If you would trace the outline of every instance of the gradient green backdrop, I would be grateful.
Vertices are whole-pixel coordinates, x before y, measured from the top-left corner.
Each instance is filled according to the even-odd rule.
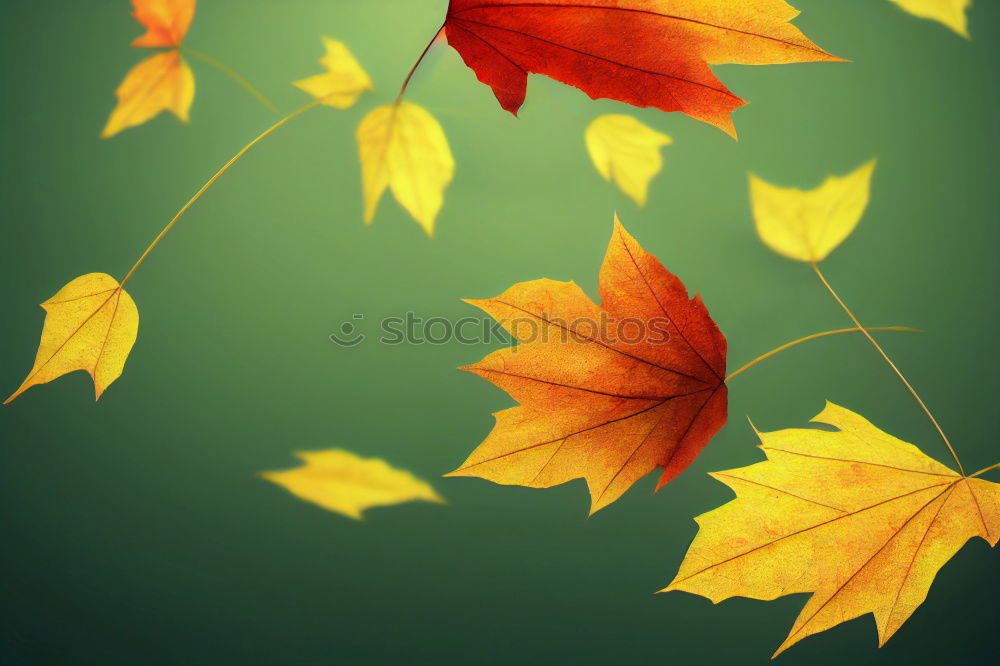
[[[387,197],[372,227],[363,226],[354,127],[371,106],[387,101],[441,20],[446,0],[202,0],[187,42],[232,65],[290,110],[307,101],[289,82],[317,72],[323,34],[346,41],[373,76],[378,90],[349,111],[311,110],[255,149],[196,206],[129,284],[143,321],[126,373],[95,406],[90,380],[81,372],[32,390],[0,412],[1,663],[80,666],[398,664],[765,664],[805,600],[709,602],[683,593],[653,595],[672,578],[697,527],[691,518],[732,498],[707,472],[760,461],[746,415],[764,430],[799,426],[832,399],[948,463],[946,451],[917,407],[863,339],[847,335],[796,348],[733,380],[730,422],[685,475],[654,496],[652,476],[589,521],[583,482],[536,491],[439,476],[461,463],[511,400],[488,383],[453,369],[488,353],[487,345],[336,347],[327,336],[358,312],[370,333],[377,318],[406,312],[454,319],[477,312],[459,298],[493,296],[515,282],[541,277],[576,280],[592,293],[616,208],[630,231],[705,300],[730,342],[732,368],[791,338],[849,324],[806,267],[770,253],[754,236],[745,187],[748,169],[776,183],[806,187],[879,156],[872,205],[858,230],[825,265],[829,277],[868,325],[913,325],[926,333],[881,335],[974,470],[997,461],[997,176],[1000,3],[979,0],[971,14],[972,42],[879,0],[797,0],[805,33],[852,63],[718,68],[723,80],[753,104],[735,114],[741,142],[681,115],[631,109],[534,77],[521,119],[507,115],[449,47],[434,48],[409,93],[439,116],[459,166],[432,241]],[[128,46],[141,31],[124,0],[2,1],[2,187],[0,387],[10,394],[31,365],[44,315],[37,305],[75,276],[96,270],[121,276],[148,241],[219,165],[276,118],[220,73],[192,60],[198,86],[190,127],[165,116],[104,142],[97,139],[121,77],[145,54]],[[977,539],[943,568],[925,604],[881,651],[869,615],[805,641],[780,658],[783,664],[975,663],[995,651],[1000,556]],[[360,524],[300,502],[255,473],[293,465],[292,451],[332,447],[382,457],[433,481],[449,505],[412,504],[375,510]],[[584,151],[582,129],[599,112],[628,112],[676,138],[644,211],[598,177]]]

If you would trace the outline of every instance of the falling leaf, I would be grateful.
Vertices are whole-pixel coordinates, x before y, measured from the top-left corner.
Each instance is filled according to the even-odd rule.
[[[34,366],[18,390],[3,403],[9,403],[30,387],[49,382],[72,371],[85,370],[93,379],[97,399],[121,374],[126,360],[137,336],[139,318],[135,303],[114,278],[102,273],[92,273],[74,279],[41,305],[47,313]]]
[[[851,234],[861,219],[869,201],[871,180],[876,164],[873,160],[847,176],[841,177],[832,176],[816,189],[809,191],[776,187],[751,174],[750,182],[752,205],[758,233],[765,244],[778,253],[792,259],[812,263],[821,262]]]
[[[181,44],[192,22],[196,6],[195,0],[132,0],[134,18],[147,29],[147,33],[132,42],[132,46],[147,48],[176,48]]]
[[[319,61],[328,72],[313,76],[294,83],[295,86],[317,99],[321,100],[323,104],[339,109],[345,109],[353,106],[364,92],[373,90],[372,80],[344,43],[323,36],[326,53]]]
[[[424,107],[406,101],[378,107],[366,116],[358,127],[357,134],[362,172],[366,223],[372,222],[380,199],[387,187],[391,187],[396,199],[424,229],[428,235],[433,236],[435,219],[443,204],[445,189],[453,179],[455,164],[445,133],[437,121]]]
[[[641,207],[646,204],[649,183],[662,169],[661,148],[673,144],[671,137],[656,131],[627,115],[610,114],[599,116],[589,125],[585,133],[585,141],[590,156],[600,174],[607,180],[615,183]]]
[[[546,488],[584,477],[590,489],[592,514],[619,498],[633,483],[658,467],[663,469],[658,488],[684,471],[726,420],[727,391],[725,383],[726,342],[699,297],[689,299],[685,286],[632,238],[617,221],[600,275],[600,306],[592,302],[575,283],[540,280],[518,284],[497,298],[473,302],[500,323],[521,344],[492,354],[467,369],[506,390],[521,406],[497,413],[495,429],[452,476],[479,476],[497,483]]]
[[[830,404],[813,420],[838,430],[791,429],[759,434],[768,462],[711,475],[734,490],[737,499],[697,518],[700,530],[668,590],[681,590],[704,596],[716,603],[733,595],[770,601],[786,594],[813,593],[776,655],[803,638],[870,612],[875,615],[880,645],[885,643],[923,602],[938,570],[971,538],[979,536],[995,547],[1000,533],[1000,484],[958,475],[908,443],[896,439],[849,410]]]
[[[169,110],[183,122],[188,122],[190,108],[194,99],[195,86],[193,74],[178,51],[169,51],[154,55],[135,66],[127,75],[116,91],[118,103],[101,134],[101,138],[108,138],[126,129],[146,122],[165,110]]]
[[[262,473],[263,478],[282,486],[298,497],[332,511],[360,520],[365,509],[378,506],[392,505],[415,500],[422,500],[440,503],[445,502],[429,484],[415,477],[409,472],[397,469],[380,459],[365,459],[344,450],[295,453],[305,464],[300,467],[285,471]]]
[[[481,81],[491,87],[502,107],[516,115],[525,99],[528,72],[542,74],[579,88],[593,98],[612,98],[635,106],[682,112],[736,135],[730,113],[746,103],[726,88],[710,70],[710,63],[770,64],[841,60],[819,48],[789,23],[799,13],[782,0],[574,0],[540,0],[532,3],[515,0],[451,0],[445,25],[447,39]]]
[[[126,129],[146,122],[165,110],[169,110],[183,122],[187,122],[195,91],[194,75],[178,50],[171,50],[147,58],[131,69],[115,92],[118,102],[101,134],[101,138],[108,138]],[[132,46],[147,48],[176,48],[180,46],[189,28],[195,12],[196,0],[133,0],[133,17],[147,28],[147,33],[133,41]]]
[[[950,28],[961,36],[969,38],[967,12],[972,4],[972,0],[890,0],[908,12],[919,17],[935,20]]]

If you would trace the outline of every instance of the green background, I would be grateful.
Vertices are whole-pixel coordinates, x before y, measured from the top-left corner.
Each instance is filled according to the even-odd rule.
[[[407,312],[453,319],[478,313],[459,298],[494,296],[513,283],[540,277],[576,280],[592,294],[616,208],[630,231],[705,300],[730,342],[731,368],[798,335],[850,325],[807,268],[771,253],[755,238],[746,193],[747,170],[779,184],[806,187],[879,156],[872,203],[859,229],[824,266],[831,280],[867,325],[912,325],[927,331],[880,336],[942,422],[971,470],[997,462],[997,165],[1000,3],[979,0],[971,14],[972,42],[881,0],[797,0],[800,27],[816,42],[852,63],[718,68],[721,79],[753,104],[735,113],[741,142],[682,115],[632,109],[535,77],[520,120],[501,111],[492,96],[446,45],[434,49],[415,79],[408,98],[433,110],[447,131],[459,168],[432,241],[387,196],[372,227],[363,226],[354,127],[373,105],[388,101],[445,12],[446,0],[202,0],[187,42],[242,72],[289,111],[308,100],[288,83],[320,71],[321,33],[347,41],[378,87],[352,110],[313,109],[259,146],[204,197],[129,283],[143,322],[124,375],[95,406],[90,379],[80,372],[30,391],[0,412],[1,663],[15,665],[271,665],[384,663],[765,664],[806,599],[709,601],[682,593],[653,595],[672,578],[697,527],[691,518],[731,499],[731,492],[705,474],[761,460],[745,415],[765,430],[802,425],[830,398],[950,464],[944,447],[911,399],[862,337],[842,336],[800,346],[732,381],[730,421],[686,474],[654,496],[652,475],[590,520],[583,482],[538,491],[439,476],[464,461],[511,399],[485,381],[453,369],[487,354],[488,345],[335,347],[327,337],[356,312],[370,335],[378,318]],[[17,388],[34,355],[44,314],[37,305],[77,275],[98,270],[121,276],[164,223],[225,160],[276,118],[231,81],[196,60],[197,94],[189,127],[166,115],[105,142],[98,139],[122,75],[145,55],[128,44],[140,32],[125,1],[5,2],[0,19],[2,193],[0,377],[5,395]],[[780,657],[783,664],[973,663],[992,654],[1000,618],[998,553],[976,539],[943,568],[924,604],[881,651],[869,615],[807,640]],[[301,502],[255,474],[294,465],[292,451],[334,447],[378,457],[432,480],[449,505],[413,504],[373,510],[361,524]],[[598,177],[584,151],[582,129],[598,113],[625,111],[675,138],[644,211]]]

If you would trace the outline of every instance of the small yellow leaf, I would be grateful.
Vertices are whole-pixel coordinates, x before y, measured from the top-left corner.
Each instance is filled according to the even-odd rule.
[[[364,510],[370,507],[392,505],[414,500],[422,500],[440,503],[445,502],[429,484],[417,478],[408,472],[394,468],[381,459],[365,459],[343,450],[295,453],[305,464],[299,468],[283,471],[262,473],[263,478],[282,486],[298,497],[332,511],[360,520]]]
[[[816,189],[809,191],[776,187],[750,174],[750,186],[753,212],[758,233],[765,244],[778,253],[792,259],[812,263],[821,262],[851,234],[860,221],[869,202],[871,178],[877,163],[873,160],[847,176],[841,177],[832,176]]]
[[[327,54],[318,60],[328,72],[313,76],[294,83],[295,86],[317,99],[321,100],[323,104],[339,109],[345,109],[353,106],[364,92],[373,90],[372,80],[344,43],[326,37],[322,37]]]
[[[661,171],[663,162],[659,149],[673,143],[672,138],[652,129],[630,116],[615,114],[601,115],[591,123],[585,133],[585,142],[590,156],[599,173],[607,180],[615,183],[640,206],[645,206],[650,181]]]
[[[377,107],[366,116],[358,127],[357,134],[362,172],[366,222],[371,223],[382,195],[387,187],[391,188],[397,200],[424,229],[428,235],[433,236],[435,219],[444,202],[444,190],[453,179],[455,164],[446,136],[437,120],[424,107],[405,102]]]
[[[925,599],[937,572],[970,540],[978,536],[994,547],[1000,538],[1000,484],[961,475],[929,457],[913,445],[897,439],[850,410],[830,404],[812,422],[833,426],[836,430],[792,429],[758,434],[768,461],[711,475],[735,491],[735,500],[696,518],[699,529],[673,582],[664,591],[681,590],[707,597],[715,603],[736,596],[767,600],[790,594],[812,593],[776,655],[800,640],[867,613],[874,614],[881,646],[893,635]]]
[[[967,12],[972,4],[972,0],[890,0],[908,12],[919,17],[935,20],[943,24],[962,36],[969,38]]]
[[[146,122],[165,110],[171,110],[182,122],[187,122],[195,91],[194,77],[190,69],[177,50],[154,55],[135,66],[127,75],[116,91],[118,102],[100,137],[108,138],[126,129]]]
[[[107,387],[121,375],[126,360],[137,337],[139,318],[135,303],[114,278],[102,273],[92,273],[74,279],[42,305],[47,313],[34,366],[18,390],[3,403],[8,404],[31,386],[49,382],[72,371],[85,370],[92,376],[98,400]]]

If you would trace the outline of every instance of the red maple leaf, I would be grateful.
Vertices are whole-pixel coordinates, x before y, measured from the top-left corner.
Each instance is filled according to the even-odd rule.
[[[636,106],[679,111],[736,135],[729,113],[746,103],[718,81],[708,65],[725,63],[764,64],[841,60],[819,48],[788,22],[799,13],[782,0],[451,0],[444,29],[448,40],[481,81],[492,88],[502,107],[516,115],[525,99],[528,72],[542,74],[578,88],[593,98],[611,98]]]

